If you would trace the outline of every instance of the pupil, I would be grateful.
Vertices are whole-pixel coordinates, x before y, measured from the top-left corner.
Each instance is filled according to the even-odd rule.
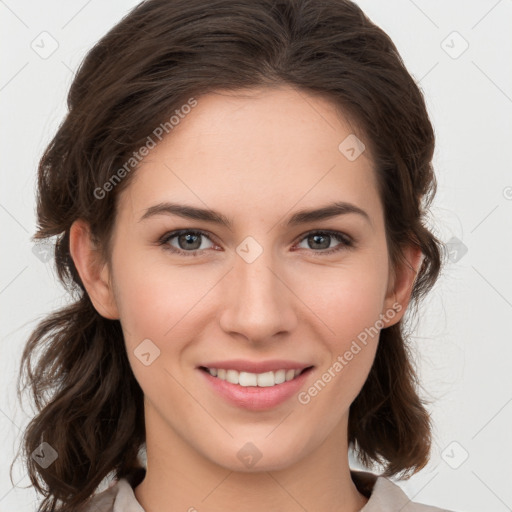
[[[319,244],[323,246],[319,248],[327,248],[329,247],[328,236],[322,235],[316,234],[318,235],[313,235],[312,238],[313,238],[315,243],[321,243]],[[319,239],[324,239],[324,243],[319,242]]]
[[[199,247],[201,243],[196,247],[192,247],[195,241],[196,245],[199,238],[198,235],[190,234],[185,234],[180,236],[180,242],[185,240],[185,246],[189,248],[195,249]]]

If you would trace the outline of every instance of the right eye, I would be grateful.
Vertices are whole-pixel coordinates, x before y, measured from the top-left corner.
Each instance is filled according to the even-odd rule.
[[[187,256],[198,256],[198,253],[212,247],[213,246],[202,247],[202,242],[201,238],[205,238],[210,239],[206,233],[198,230],[191,230],[184,229],[167,233],[160,239],[159,244],[163,246],[164,249],[179,254]],[[170,242],[176,238],[177,247]]]

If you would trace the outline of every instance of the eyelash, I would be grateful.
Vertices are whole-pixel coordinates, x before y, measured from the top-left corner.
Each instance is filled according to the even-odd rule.
[[[340,245],[333,248],[318,251],[310,250],[314,253],[318,253],[319,256],[324,255],[329,255],[345,249],[349,249],[355,247],[354,239],[345,234],[340,232],[328,230],[317,230],[315,231],[311,231],[305,234],[300,238],[298,243],[311,236],[316,235],[330,236],[340,242]],[[172,246],[168,244],[170,240],[184,234],[200,235],[209,239],[213,242],[206,232],[199,230],[187,229],[183,229],[167,233],[158,241],[158,245],[162,246],[165,250],[169,250],[173,253],[189,257],[197,257],[202,252],[208,249],[197,249],[190,251],[185,251]]]

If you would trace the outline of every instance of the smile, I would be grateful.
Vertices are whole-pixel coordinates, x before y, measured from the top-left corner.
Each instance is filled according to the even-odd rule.
[[[207,372],[212,376],[224,381],[244,387],[256,386],[259,387],[271,387],[279,385],[294,379],[312,367],[300,369],[279,369],[275,371],[269,371],[262,373],[254,373],[230,369],[201,367],[201,370]]]

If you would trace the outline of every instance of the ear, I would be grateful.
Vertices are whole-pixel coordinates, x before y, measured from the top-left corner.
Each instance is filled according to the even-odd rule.
[[[390,268],[390,277],[382,314],[390,319],[386,322],[386,328],[398,322],[404,315],[411,298],[413,288],[419,271],[423,262],[424,256],[420,248],[414,245],[408,245],[403,250],[405,261],[399,264],[397,269]],[[395,315],[387,314],[391,309],[395,311]]]
[[[100,315],[109,319],[118,319],[119,315],[112,288],[110,272],[107,263],[101,260],[100,253],[92,240],[89,225],[81,219],[77,219],[72,225],[70,229],[70,250],[71,256],[86,290],[95,308]]]

